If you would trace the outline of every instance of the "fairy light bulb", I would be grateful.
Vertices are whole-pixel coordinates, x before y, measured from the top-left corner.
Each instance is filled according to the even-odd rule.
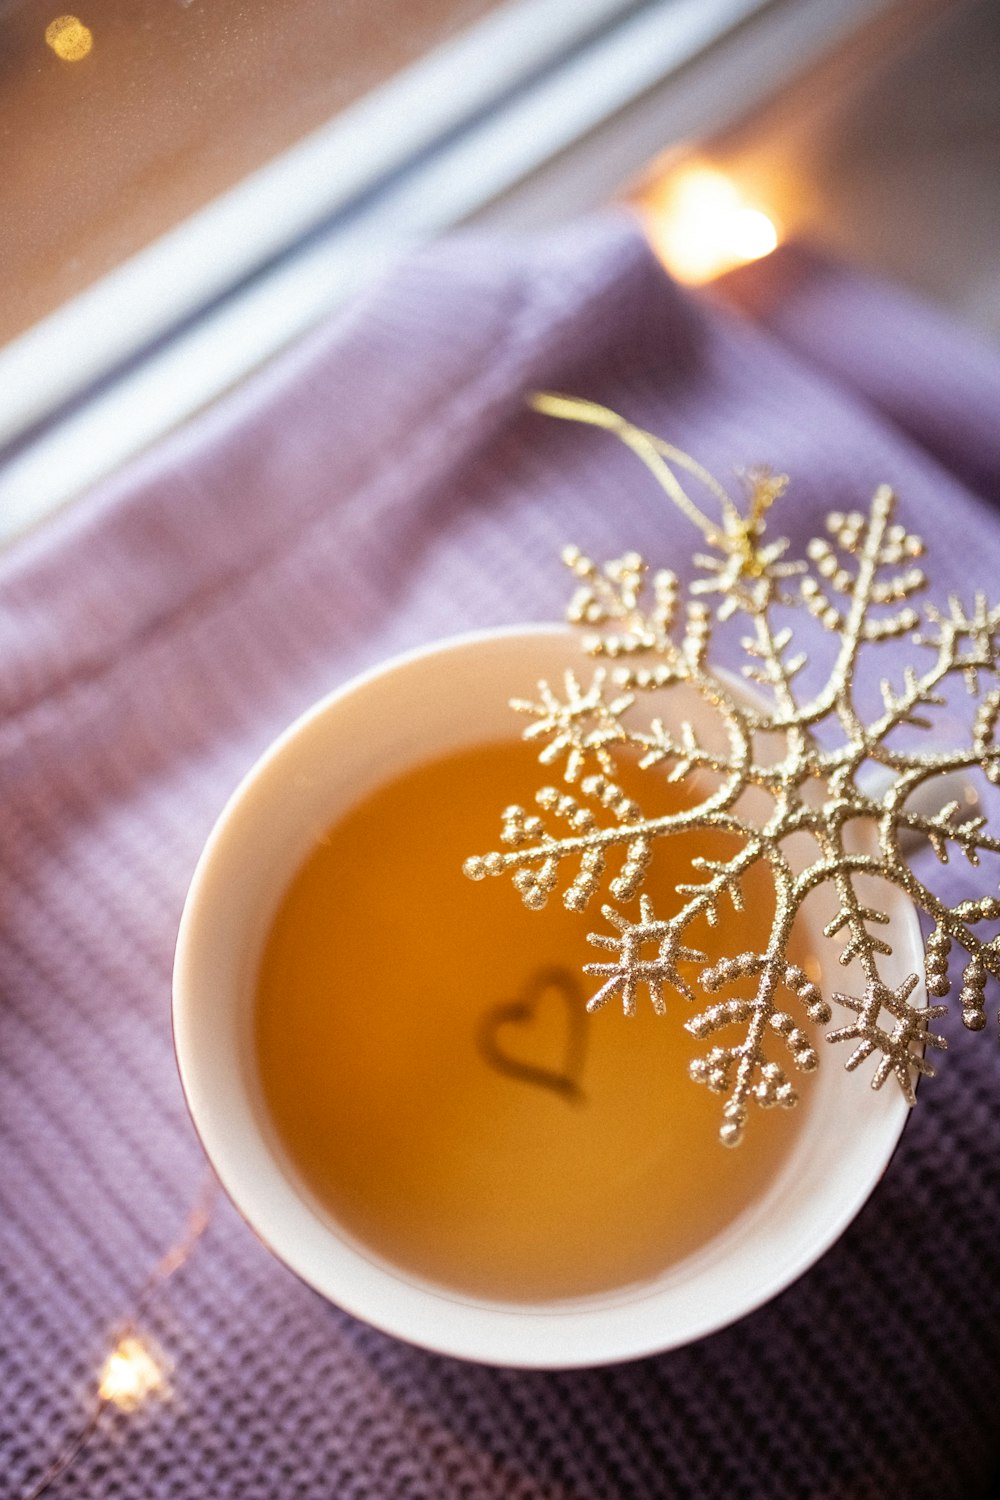
[[[71,62],[80,61],[89,55],[93,46],[93,33],[77,16],[64,15],[56,18],[47,25],[45,33],[45,42],[61,60]]]
[[[687,284],[702,284],[737,266],[764,257],[776,248],[780,240],[778,225],[765,211],[747,201],[737,184],[718,169],[693,164],[672,174],[646,192],[639,204],[653,248],[674,278]]]
[[[147,1347],[134,1335],[123,1336],[109,1354],[101,1371],[98,1393],[102,1401],[127,1410],[139,1405],[145,1398],[163,1388],[165,1375]]]

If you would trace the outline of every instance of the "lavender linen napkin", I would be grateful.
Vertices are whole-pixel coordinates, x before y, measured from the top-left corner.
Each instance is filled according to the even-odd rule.
[[[182,897],[201,843],[231,786],[283,724],[327,689],[395,650],[467,627],[559,615],[567,591],[557,552],[569,538],[600,558],[632,545],[683,568],[692,537],[615,442],[525,413],[522,393],[543,384],[598,398],[670,438],[720,474],[763,459],[795,476],[781,522],[801,548],[824,509],[857,505],[887,479],[935,548],[938,589],[993,585],[1000,571],[996,405],[1000,363],[889,293],[787,256],[721,290],[737,310],[682,294],[665,279],[629,226],[609,220],[531,245],[464,239],[418,256],[352,310],[0,562],[0,1347],[0,1495],[21,1495],[78,1428],[113,1327],[132,1311],[150,1269],[180,1234],[206,1172],[174,1075],[169,1024],[169,970]],[[1000,1064],[993,1039],[975,1038],[948,1053],[874,1199],[823,1263],[771,1305],[694,1348],[616,1368],[548,1375],[481,1368],[411,1350],[329,1307],[275,1262],[224,1202],[184,1265],[144,1301],[138,1326],[170,1365],[170,1394],[105,1420],[51,1492],[62,1497],[335,1497],[339,1500],[654,1500],[658,1497],[971,1497],[986,1492],[996,1459],[1000,1346]],[[951,892],[973,889],[968,871],[955,868]]]

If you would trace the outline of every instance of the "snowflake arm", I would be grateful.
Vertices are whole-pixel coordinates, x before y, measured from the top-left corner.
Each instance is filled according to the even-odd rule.
[[[878,759],[900,770],[922,762],[922,756],[893,750],[884,743],[893,730],[906,725],[929,729],[930,722],[922,711],[943,705],[944,699],[938,689],[951,677],[961,675],[971,693],[978,692],[979,673],[997,671],[997,634],[1000,627],[1000,608],[989,611],[982,596],[978,594],[972,614],[967,614],[953,597],[947,617],[929,605],[926,614],[934,632],[915,635],[915,644],[935,649],[937,657],[925,673],[917,673],[912,666],[905,667],[902,691],[896,692],[885,678],[880,687],[886,712],[867,727],[862,724],[852,707],[847,709],[843,699],[841,705],[848,729],[862,732],[869,754],[878,746]],[[1000,704],[1000,695],[986,694],[975,724],[973,750],[978,752],[977,758],[997,765],[994,774],[1000,776],[1000,749],[988,745]]]
[[[780,1036],[796,1067],[805,1073],[816,1069],[819,1057],[807,1032],[797,1025],[793,1015],[775,1004],[779,987],[784,987],[796,997],[811,1018],[821,1023],[830,1020],[830,1010],[820,993],[801,968],[773,954],[744,953],[721,961],[701,974],[702,987],[711,992],[742,978],[755,978],[758,984],[753,998],[736,998],[714,1004],[684,1024],[688,1032],[702,1040],[735,1025],[746,1025],[746,1036],[740,1044],[714,1045],[704,1057],[695,1060],[690,1067],[691,1078],[726,1096],[720,1139],[725,1146],[736,1146],[741,1142],[748,1118],[748,1105],[751,1099],[762,1107],[793,1106],[799,1098],[781,1066],[766,1055],[765,1040],[769,1028]]]
[[[604,772],[610,774],[614,767],[608,747],[627,738],[619,717],[631,705],[630,695],[619,695],[610,703],[605,702],[603,691],[606,674],[601,669],[595,673],[589,689],[583,691],[574,673],[568,669],[564,676],[566,700],[559,699],[545,680],[539,683],[540,702],[516,699],[510,704],[514,710],[533,717],[534,721],[524,732],[525,741],[548,740],[538,757],[542,764],[551,765],[565,755],[565,781],[575,782],[589,757],[593,757]]]
[[[516,848],[468,858],[462,869],[473,881],[510,872],[525,905],[540,910],[557,884],[562,862],[579,860],[578,874],[564,891],[563,902],[570,910],[583,910],[601,886],[609,852],[623,846],[624,858],[617,875],[609,883],[609,891],[620,900],[632,899],[643,879],[655,839],[699,829],[716,829],[746,837],[754,831],[746,822],[726,812],[742,788],[727,783],[699,806],[658,818],[645,818],[616,784],[597,777],[585,779],[580,790],[616,817],[614,825],[600,824],[595,813],[574,798],[551,787],[543,788],[535,798],[542,809],[571,824],[573,832],[558,839],[549,832],[541,819],[515,804],[505,810],[501,839]]]
[[[777,997],[782,988],[792,993],[814,1021],[829,1021],[831,1012],[815,984],[809,981],[802,968],[787,959],[787,943],[796,916],[795,886],[788,863],[773,844],[762,848],[775,880],[776,908],[767,950],[761,953],[748,952],[722,959],[700,974],[700,987],[709,994],[748,979],[756,985],[753,997],[738,996],[712,1005],[685,1023],[687,1031],[701,1040],[737,1026],[744,1028],[743,1041],[726,1044],[716,1043],[705,1056],[695,1060],[690,1067],[691,1078],[726,1096],[719,1139],[726,1146],[737,1146],[743,1138],[751,1100],[766,1108],[779,1104],[791,1108],[798,1098],[781,1065],[768,1056],[766,1041],[769,1030],[779,1034],[799,1071],[813,1071],[819,1058],[808,1034],[796,1025],[793,1015],[778,1006]]]
[[[593,963],[584,965],[584,973],[604,978],[605,982],[587,1003],[588,1011],[593,1012],[601,1008],[613,997],[620,994],[625,1015],[635,1015],[638,990],[644,986],[657,1014],[664,1014],[663,984],[667,984],[690,1000],[694,998],[694,991],[676,969],[679,962],[705,963],[705,955],[698,950],[682,946],[676,922],[655,920],[650,898],[644,894],[640,899],[640,921],[634,924],[608,904],[602,908],[603,915],[618,931],[619,936],[590,933],[587,940],[597,946],[617,950],[618,958],[614,963]],[[643,959],[641,950],[651,944],[656,944],[656,957]]]
[[[910,975],[896,988],[889,987],[875,976],[870,980],[862,998],[836,992],[832,997],[835,1002],[854,1011],[859,1018],[856,1022],[830,1032],[826,1041],[833,1043],[854,1040],[858,1043],[845,1065],[850,1072],[874,1052],[883,1054],[872,1080],[872,1089],[879,1090],[890,1074],[894,1074],[908,1104],[912,1107],[915,1097],[911,1075],[913,1070],[926,1076],[934,1076],[934,1068],[922,1053],[922,1048],[928,1046],[943,1050],[947,1048],[946,1038],[928,1030],[928,1023],[946,1013],[947,1006],[911,1006],[908,998],[918,983],[917,975]],[[878,1023],[884,1009],[896,1022],[890,1032]]]

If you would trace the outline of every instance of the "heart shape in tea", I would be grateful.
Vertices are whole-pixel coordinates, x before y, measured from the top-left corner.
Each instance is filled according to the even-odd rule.
[[[277,912],[261,963],[254,1049],[262,1090],[293,1182],[297,1177],[344,1233],[389,1263],[453,1293],[503,1303],[586,1297],[648,1281],[704,1246],[760,1199],[786,1161],[800,1127],[792,1111],[771,1111],[751,1153],[722,1152],[717,1145],[717,1105],[711,1091],[687,1087],[687,1070],[700,1042],[642,1004],[631,1017],[585,1011],[586,984],[566,959],[579,939],[579,916],[557,901],[528,917],[499,882],[478,888],[460,873],[471,819],[490,822],[489,803],[537,779],[533,748],[499,740],[446,753],[383,784],[330,826],[294,877]],[[766,866],[747,873],[744,910],[698,936],[716,960],[724,939],[758,952],[774,906]],[[647,880],[650,894],[667,910],[685,860],[675,861],[679,834]],[[726,858],[726,838],[713,830],[693,835],[701,857]]]
[[[576,1105],[586,1101],[580,1082],[585,1057],[588,1025],[581,988],[569,970],[555,965],[540,970],[528,980],[519,999],[498,1004],[486,1012],[477,1031],[477,1047],[487,1065],[523,1083],[548,1089]],[[558,1026],[561,1031],[555,1046],[561,1054],[552,1067],[532,1058],[532,1053],[552,1048],[552,1031]],[[558,1020],[550,1012],[558,1006]]]

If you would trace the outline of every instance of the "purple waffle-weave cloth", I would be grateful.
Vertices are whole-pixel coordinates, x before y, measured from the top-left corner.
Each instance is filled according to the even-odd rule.
[[[628,223],[609,218],[533,243],[464,238],[418,255],[368,296],[130,469],[0,558],[0,1360],[0,1495],[21,1496],[79,1426],[111,1335],[196,1202],[206,1168],[182,1101],[170,1046],[169,979],[176,924],[195,859],[226,794],[278,730],[321,693],[396,650],[470,627],[561,615],[567,587],[557,554],[568,539],[601,559],[630,546],[675,565],[692,551],[686,523],[658,502],[642,469],[612,439],[527,413],[524,392],[553,386],[604,402],[683,447],[720,475],[763,459],[794,477],[780,522],[800,550],[827,509],[864,505],[878,482],[890,481],[933,548],[937,592],[993,585],[1000,570],[1000,358],[900,294],[787,250],[699,299],[674,288]],[[145,1302],[140,1329],[169,1363],[170,1395],[106,1419],[50,1492],[61,1497],[334,1497],[338,1500],[649,1500],[665,1497],[949,1498],[987,1493],[1000,1444],[1000,1066],[994,1038],[957,1038],[918,1107],[884,1181],[855,1224],[815,1269],[766,1308],[692,1348],[614,1368],[545,1374],[476,1367],[407,1348],[331,1308],[274,1261],[224,1202],[186,1262]],[[975,888],[965,864],[950,876],[955,895]]]

